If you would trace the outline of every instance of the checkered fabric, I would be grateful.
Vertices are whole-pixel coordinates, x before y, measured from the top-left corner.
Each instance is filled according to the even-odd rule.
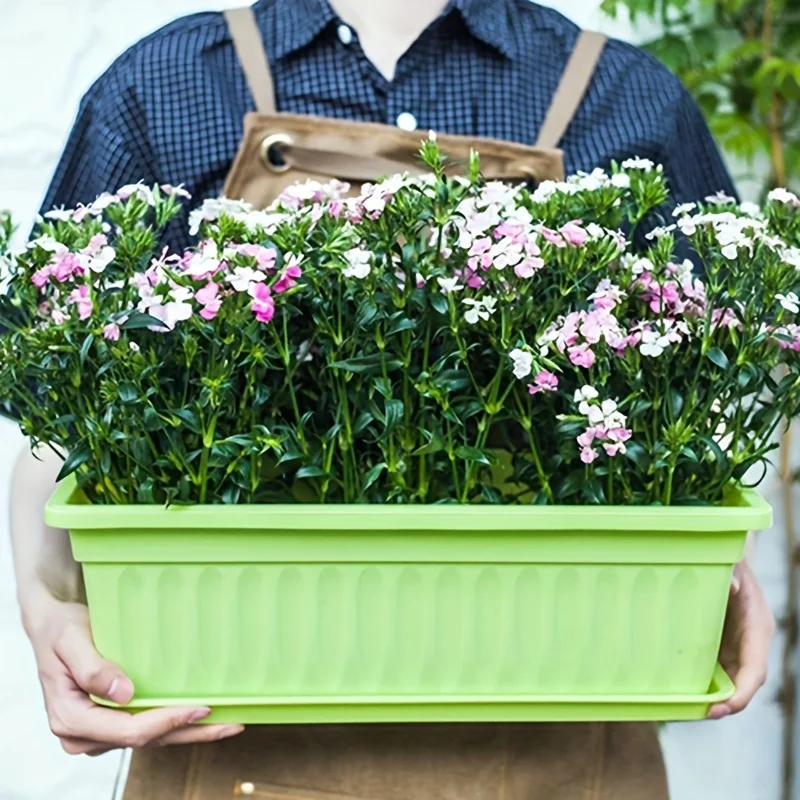
[[[345,30],[327,0],[261,0],[254,6],[271,64],[279,111],[392,124],[412,114],[420,130],[490,137],[533,144],[578,35],[578,28],[557,12],[524,0],[451,0],[441,17],[428,27],[400,61],[393,81],[387,81],[365,57],[355,31]],[[72,206],[130,182],[185,184],[197,201],[219,194],[240,140],[243,115],[254,106],[222,14],[205,12],[178,20],[130,48],[86,94],[43,207]],[[567,171],[589,170],[636,154],[664,164],[677,202],[695,200],[720,190],[736,193],[698,107],[676,78],[656,60],[631,45],[612,40],[607,46],[585,100],[563,141]],[[188,244],[184,219],[170,230],[167,242],[175,247]]]

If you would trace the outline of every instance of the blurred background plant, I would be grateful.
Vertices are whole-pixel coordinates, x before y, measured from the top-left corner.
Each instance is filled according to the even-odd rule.
[[[761,194],[777,185],[800,187],[800,0],[603,0],[601,8],[613,18],[625,8],[634,23],[642,16],[658,23],[660,34],[643,45],[678,75],[699,103],[717,140],[728,153],[747,167],[747,174],[736,177],[759,180]]]

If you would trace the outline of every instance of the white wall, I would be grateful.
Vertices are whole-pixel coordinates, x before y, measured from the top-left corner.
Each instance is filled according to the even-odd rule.
[[[232,0],[0,0],[0,208],[11,208],[23,232],[30,227],[82,93],[119,53],[135,40],[177,16],[201,10],[239,4]],[[95,760],[66,757],[48,731],[37,684],[35,666],[17,617],[6,527],[8,483],[12,461],[22,442],[9,423],[0,422],[0,800],[104,800],[111,797],[120,759],[114,754]],[[722,723],[671,727],[664,736],[674,800],[779,800],[780,719],[773,701],[775,677],[755,708],[740,718]],[[758,552],[760,570],[775,608],[782,606],[785,581],[780,534],[766,536]],[[572,16],[584,27],[605,30],[626,39],[634,34],[626,23],[610,23],[599,14],[597,0],[553,0],[550,4]]]

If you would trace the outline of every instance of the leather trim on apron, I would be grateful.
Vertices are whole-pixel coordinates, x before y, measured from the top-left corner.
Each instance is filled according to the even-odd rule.
[[[255,727],[228,741],[177,748],[155,748],[134,753],[124,800],[228,800],[250,796],[260,800],[646,800],[668,800],[668,790],[656,727],[649,724],[607,724],[332,726]],[[394,172],[419,172],[420,132],[408,133],[387,125],[323,119],[277,112],[274,87],[263,42],[252,8],[226,12],[231,34],[257,109],[245,117],[243,140],[225,185],[225,195],[264,208],[288,185],[302,179],[370,181]],[[589,86],[606,39],[598,34],[581,34],[534,146],[462,136],[439,135],[440,148],[456,163],[466,161],[472,148],[479,150],[484,176],[494,179],[564,179],[564,163],[559,144]]]
[[[233,42],[254,101],[257,112],[246,115],[241,144],[224,186],[223,195],[263,208],[274,200],[284,188],[298,181],[313,179],[325,182],[335,178],[353,183],[371,181],[396,172],[421,173],[418,156],[421,132],[407,132],[388,125],[318,118],[277,112],[274,85],[260,31],[252,7],[225,11]],[[438,134],[440,147],[457,169],[467,163],[471,149],[477,149],[481,156],[482,172],[486,178],[502,180],[564,180],[563,154],[558,145],[571,122],[590,84],[607,39],[597,33],[581,32],[538,137],[536,146],[475,137]]]

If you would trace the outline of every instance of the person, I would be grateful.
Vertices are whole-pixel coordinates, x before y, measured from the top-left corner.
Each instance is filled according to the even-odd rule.
[[[306,177],[372,180],[390,168],[411,168],[421,137],[436,130],[443,149],[462,158],[473,144],[482,153],[484,165],[494,177],[547,179],[639,156],[664,165],[676,204],[700,200],[719,191],[736,193],[699,110],[680,82],[653,58],[631,45],[582,32],[557,12],[526,0],[260,0],[252,8],[228,14],[203,13],[179,20],[130,48],[86,94],[43,208],[89,203],[99,194],[136,181],[185,186],[197,202],[223,193],[264,206],[290,181]],[[217,797],[260,791],[262,797],[484,800],[489,797],[523,798],[666,798],[667,786],[654,728],[634,725],[570,725],[378,729],[264,729],[239,736],[241,726],[197,725],[210,711],[194,707],[161,709],[135,715],[94,705],[90,694],[124,704],[132,698],[135,686],[119,667],[104,660],[93,647],[78,565],[72,560],[66,533],[45,527],[42,510],[59,467],[51,456],[22,454],[13,477],[11,522],[21,611],[35,652],[51,726],[68,752],[96,754],[113,748],[192,743],[194,748],[144,749],[135,757],[126,798]],[[736,685],[735,697],[710,712],[715,719],[745,709],[763,681],[774,623],[752,570],[745,562],[736,568],[722,652]],[[167,232],[167,244],[180,249],[190,242],[185,216]],[[244,778],[266,775],[263,790]]]

